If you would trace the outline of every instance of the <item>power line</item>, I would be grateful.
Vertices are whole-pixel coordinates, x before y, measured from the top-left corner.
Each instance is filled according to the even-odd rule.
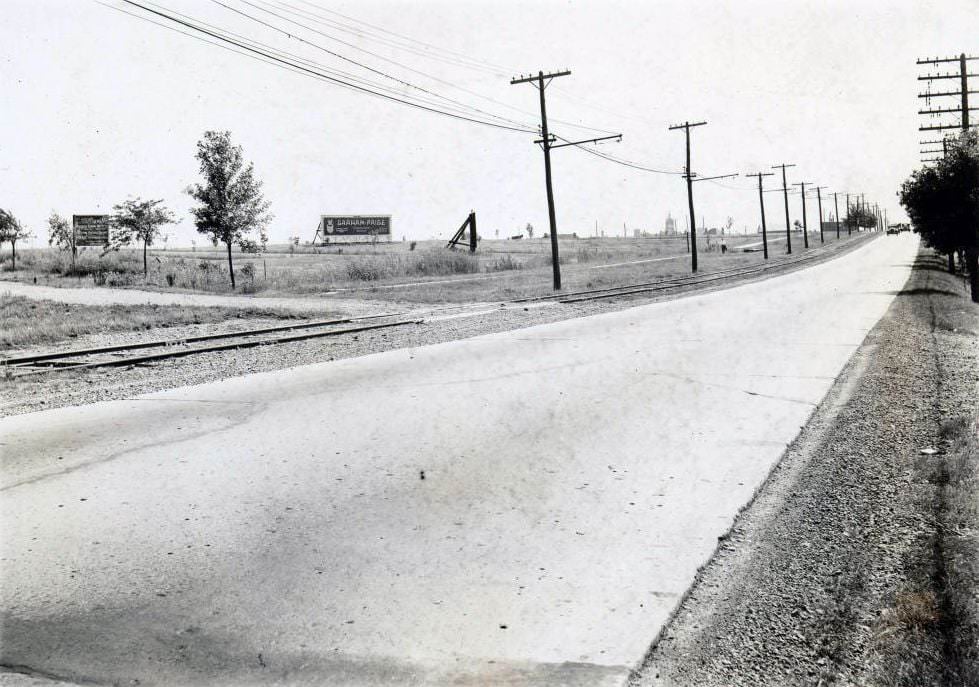
[[[412,88],[435,97],[471,110],[477,113],[514,124],[522,125],[524,124],[474,107],[427,89],[348,57],[330,49],[296,35],[250,14],[230,6],[219,0],[212,0],[212,2],[226,9],[250,20],[280,33],[288,37],[373,73],[396,82],[408,88]],[[240,0],[245,4],[295,25],[346,45],[357,49],[357,46],[341,40],[254,4],[246,0]],[[369,53],[380,59],[386,59],[373,53]]]
[[[534,114],[502,102],[478,92],[466,88],[455,83],[414,68],[328,34],[322,32],[296,21],[262,8],[246,0],[240,0],[244,3],[280,18],[314,33],[330,39],[416,74],[441,84],[525,115]],[[347,31],[359,36],[364,35],[355,29],[348,28],[344,29],[342,24],[327,20],[310,18],[320,16],[313,13],[304,12],[284,2],[277,2],[276,7],[285,6],[284,12],[291,13],[306,20]],[[588,126],[582,124],[551,118],[552,122],[557,122],[565,126],[604,133],[614,133],[609,130]],[[270,3],[258,0],[262,4],[267,5]],[[413,84],[409,84],[413,87],[420,88]],[[398,78],[399,82],[405,83]],[[294,38],[298,38],[290,34]]]
[[[402,40],[422,46],[424,51],[389,43],[387,45],[408,51],[427,58],[450,62],[489,73],[494,76],[503,77],[507,74],[515,72],[512,68],[493,64],[483,60],[478,60],[463,54],[409,37],[349,16],[305,0],[298,0],[304,4],[335,16],[337,16]],[[308,11],[299,10],[285,2],[276,3],[310,15],[319,17],[320,21],[327,22],[345,31],[359,35],[366,36],[367,32],[324,17]],[[440,52],[448,56],[443,59],[430,54],[426,51]],[[381,42],[385,39],[374,38],[377,42]]]
[[[450,112],[443,109],[422,104],[418,102],[391,95],[338,78],[273,55],[220,34],[185,21],[167,13],[155,10],[133,0],[121,0],[122,2],[185,27],[266,58],[280,64],[288,66],[303,73],[332,83],[421,110],[460,120],[506,130],[528,133],[534,133],[533,131],[522,127],[510,126]]]
[[[237,33],[216,26],[173,10],[168,10],[175,15],[213,30],[235,38],[240,42],[253,46],[258,46],[280,57],[284,56],[307,65],[315,67],[327,73],[357,82],[393,94],[401,94],[398,90],[369,80],[350,73],[330,68],[318,62],[249,38]],[[106,4],[97,0],[100,4],[128,15],[154,24],[219,47],[225,47],[213,42],[138,15]],[[429,100],[415,96],[416,100],[459,112],[467,112],[468,107],[463,104],[458,108],[436,104]],[[145,4],[161,9],[168,9],[148,0],[144,0]],[[524,123],[509,120],[492,115],[494,117],[511,123],[529,126]],[[238,54],[243,54],[249,57],[255,57],[235,50],[230,50]],[[270,63],[266,60],[260,59],[259,61]]]

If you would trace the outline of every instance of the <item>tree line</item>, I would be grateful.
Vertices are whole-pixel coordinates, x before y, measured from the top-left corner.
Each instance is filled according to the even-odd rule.
[[[956,256],[969,277],[972,301],[979,303],[979,132],[973,129],[960,135],[958,139],[949,141],[945,155],[932,166],[914,171],[903,184],[899,193],[900,201],[911,220],[914,231],[920,234],[926,245],[947,256],[949,272],[956,273]]]
[[[185,190],[197,203],[191,210],[196,230],[210,239],[215,246],[222,244],[226,245],[231,288],[236,287],[232,251],[235,244],[246,252],[257,252],[268,240],[266,229],[272,217],[268,212],[270,204],[264,199],[261,182],[255,176],[253,163],[245,160],[242,147],[233,143],[229,131],[207,131],[197,145],[196,156],[203,182],[192,185]],[[148,272],[147,251],[161,235],[162,228],[177,221],[173,212],[165,206],[162,199],[144,200],[138,196],[114,205],[107,252],[137,243],[141,244],[145,277]],[[74,231],[67,219],[53,212],[48,219],[49,244],[70,252],[74,258],[76,251]],[[10,212],[0,208],[0,244],[10,241],[12,248],[12,267],[16,270],[16,242],[32,236]],[[252,237],[258,232],[258,242]]]

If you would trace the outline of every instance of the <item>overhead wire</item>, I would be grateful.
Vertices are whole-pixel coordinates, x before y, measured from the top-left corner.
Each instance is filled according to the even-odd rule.
[[[218,0],[212,0],[212,2],[228,10],[297,41],[380,76],[389,79],[406,87],[414,89],[458,106],[471,110],[476,113],[513,124],[526,126],[526,123],[507,118],[458,101],[415,84],[356,60],[304,38]],[[300,27],[338,41],[347,46],[357,48],[352,44],[345,42],[311,28],[256,5],[246,0],[240,0],[245,4]]]
[[[126,4],[163,18],[197,33],[192,33],[106,3],[101,0],[94,0],[100,4],[133,17],[201,41],[288,71],[334,84],[348,89],[372,95],[444,116],[506,130],[528,133],[539,133],[530,125],[482,111],[454,100],[458,107],[441,104],[437,106],[431,101],[414,96],[409,99],[395,95],[392,89],[354,75],[327,67],[316,62],[201,21],[167,8],[155,9],[149,5],[161,6],[148,0],[143,4],[134,0],[119,0]],[[683,171],[664,169],[606,153],[583,143],[576,143],[563,136],[554,136],[559,140],[604,160],[643,172],[683,176]],[[509,122],[505,124],[462,114],[473,109],[489,117]],[[277,31],[288,34],[283,29],[258,21]],[[712,180],[710,182],[736,190],[752,190],[727,186]],[[381,72],[385,76],[407,85],[411,84]],[[211,0],[217,4],[239,13],[218,0]],[[209,40],[196,34],[203,34],[216,40]],[[436,96],[451,101],[443,96],[432,93]]]
[[[536,114],[500,101],[473,90],[412,67],[326,33],[290,18],[285,17],[246,0],[239,0],[245,4],[268,13],[292,24],[396,66],[407,71],[424,77],[443,85],[522,114],[532,116]],[[273,6],[306,20],[334,27],[335,22],[326,22],[313,13],[304,12],[285,2],[270,3],[265,0],[257,0],[262,5]],[[551,121],[569,127],[609,134],[615,133],[608,129],[599,128],[552,117]],[[377,73],[382,73],[368,66],[360,65]],[[353,29],[348,29],[356,35],[364,35]],[[402,80],[386,75],[403,83],[407,83]],[[421,88],[414,84],[408,84],[415,88]],[[292,38],[298,38],[290,33]]]
[[[389,94],[381,91],[321,72],[304,65],[294,63],[258,48],[243,43],[219,33],[183,20],[178,17],[159,11],[133,0],[119,0],[126,4],[163,18],[172,22],[273,61],[278,64],[287,65],[304,74],[387,100],[399,103],[421,110],[460,120],[500,129],[528,133],[535,133],[535,129],[529,129],[523,126],[513,126],[448,111],[443,108],[430,106],[410,99]]]
[[[330,68],[312,60],[243,36],[181,13],[175,10],[168,10],[174,14],[223,34],[234,37],[239,41],[253,47],[258,46],[269,52],[281,57],[286,57],[309,66],[316,67],[332,75],[337,76],[396,95],[401,94],[398,90],[373,82],[353,74]],[[281,64],[277,64],[268,59],[258,57],[200,37],[142,16],[96,0],[100,4],[133,17],[176,32],[212,45],[226,49],[236,54],[252,58],[264,63],[279,67],[298,74],[308,76],[300,71],[294,66],[285,66]],[[467,110],[443,105],[447,109],[465,114]],[[167,9],[149,0],[143,0],[147,5],[154,6],[160,9]],[[422,102],[434,105],[441,105],[425,99],[417,98]]]
[[[327,13],[370,28],[398,39],[421,46],[421,49],[399,46],[391,42],[387,44],[430,59],[443,61],[478,70],[485,71],[501,78],[505,78],[515,73],[513,69],[475,58],[471,56],[403,35],[325,7],[306,0],[297,0],[303,4]],[[321,21],[328,22],[340,29],[358,35],[366,36],[371,32],[346,25],[336,20],[331,20],[313,12],[305,11],[308,15],[317,16]],[[290,6],[283,0],[278,0],[278,4]],[[442,53],[445,57],[440,57],[431,53]],[[384,40],[374,37],[379,42]]]

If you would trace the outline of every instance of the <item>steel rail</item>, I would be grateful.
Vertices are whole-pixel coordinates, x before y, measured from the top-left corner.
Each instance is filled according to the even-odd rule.
[[[822,247],[811,249],[808,253],[800,257],[762,265],[715,272],[699,277],[686,277],[681,279],[669,280],[584,292],[566,294],[556,302],[563,303],[574,303],[659,291],[686,286],[691,286],[734,277],[769,271],[780,267],[809,261],[840,249],[835,247]]]
[[[21,365],[35,362],[50,361],[74,357],[148,348],[175,346],[199,342],[264,334],[283,331],[306,329],[378,318],[399,316],[404,313],[387,313],[377,315],[308,322],[232,332],[192,336],[169,340],[159,340],[84,349],[56,352],[9,358],[0,358],[0,365]]]
[[[76,370],[128,366],[205,353],[257,347],[340,335],[413,324],[423,323],[424,319],[413,319],[354,327],[276,337],[272,338],[247,340],[202,347],[173,350],[150,354],[102,361],[82,362],[76,364],[33,370],[14,375],[16,378],[65,370]]]
[[[550,294],[520,298],[510,301],[514,303],[544,301],[551,301],[564,302],[568,299],[586,295],[615,292],[648,287],[671,286],[680,286],[699,283],[698,277],[688,275],[677,277],[649,282],[571,292],[560,294]],[[715,271],[701,276],[706,277],[721,276],[738,276],[746,271],[767,270],[815,258],[825,253],[842,249],[834,245],[811,249],[808,253],[796,258],[768,263],[757,267],[736,267]]]

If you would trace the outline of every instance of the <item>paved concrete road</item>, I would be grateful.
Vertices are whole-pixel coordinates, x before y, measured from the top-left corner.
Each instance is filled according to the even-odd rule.
[[[918,243],[908,236],[882,238],[830,263],[738,288],[596,316],[418,349],[403,350],[153,394],[135,399],[2,419],[2,662],[77,680],[138,684],[618,684],[640,658],[722,533],[800,429],[839,371],[904,283]]]

